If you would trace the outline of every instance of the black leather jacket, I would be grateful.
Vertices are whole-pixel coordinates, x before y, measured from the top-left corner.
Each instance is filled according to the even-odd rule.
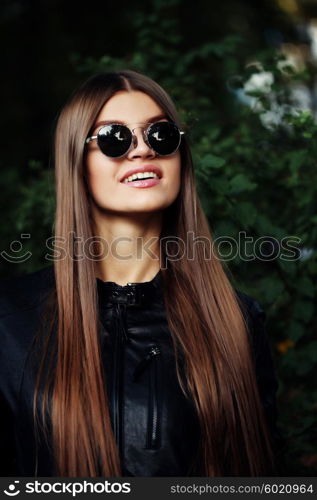
[[[102,350],[113,429],[120,452],[124,476],[190,476],[191,464],[197,450],[200,434],[198,422],[192,401],[185,397],[180,388],[176,375],[172,341],[165,314],[162,289],[161,271],[151,281],[121,286],[115,283],[96,280],[100,310],[100,329]],[[1,442],[0,476],[57,476],[49,447],[43,442],[39,445],[37,462],[32,419],[32,408],[34,385],[34,372],[30,362],[33,338],[39,323],[43,304],[48,290],[54,286],[53,265],[36,272],[1,282],[0,295],[0,366]],[[264,323],[265,314],[254,299],[236,290],[251,329],[251,340],[256,366],[256,375],[261,398],[273,435],[276,435],[276,391],[278,386]]]

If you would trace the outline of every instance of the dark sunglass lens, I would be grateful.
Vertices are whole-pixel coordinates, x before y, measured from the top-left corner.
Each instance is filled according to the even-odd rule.
[[[129,128],[125,126],[117,124],[109,124],[101,128],[98,133],[98,144],[102,152],[106,155],[113,158],[123,156],[128,150],[131,144],[132,138],[132,134]]]
[[[178,128],[175,124],[168,122],[159,122],[152,124],[148,131],[148,141],[152,149],[161,156],[173,154],[179,146],[181,138],[180,132]]]

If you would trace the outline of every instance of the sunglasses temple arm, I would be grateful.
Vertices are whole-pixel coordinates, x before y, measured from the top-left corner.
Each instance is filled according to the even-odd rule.
[[[92,136],[87,138],[85,141],[85,143],[88,143],[92,141],[93,139],[97,139],[97,134],[96,136]]]

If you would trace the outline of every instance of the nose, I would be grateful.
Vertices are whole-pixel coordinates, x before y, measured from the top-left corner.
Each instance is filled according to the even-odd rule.
[[[141,158],[154,158],[156,154],[153,149],[148,146],[144,139],[143,131],[142,127],[136,127],[132,130],[133,136],[133,145],[131,149],[128,154],[128,159]]]

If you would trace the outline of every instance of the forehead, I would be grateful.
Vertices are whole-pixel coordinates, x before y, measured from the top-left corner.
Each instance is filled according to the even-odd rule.
[[[151,118],[164,114],[163,109],[149,96],[142,91],[119,91],[112,96],[105,104],[101,110],[97,118],[97,122],[105,120],[118,121],[125,123],[147,121]]]

